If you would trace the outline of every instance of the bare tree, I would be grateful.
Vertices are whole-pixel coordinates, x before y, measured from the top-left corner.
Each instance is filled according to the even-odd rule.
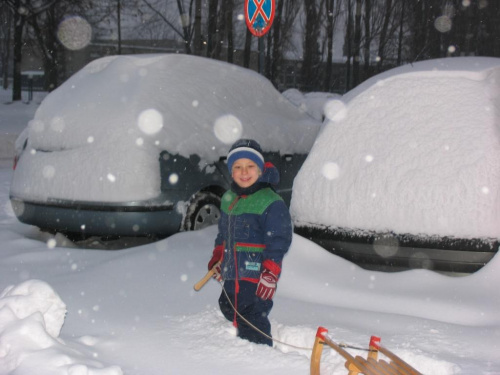
[[[388,35],[389,25],[392,20],[392,13],[393,7],[392,0],[386,0],[385,5],[385,11],[383,20],[383,24],[379,39],[378,58],[378,68],[379,72],[382,65],[385,57],[385,48],[388,41],[389,33]]]
[[[40,48],[44,67],[45,79],[45,89],[51,91],[58,86],[58,77],[59,49],[56,33],[58,24],[62,17],[55,1],[38,17],[32,17],[29,22],[33,29],[35,37],[37,41],[37,46]]]
[[[233,24],[234,10],[234,0],[225,0],[225,4],[226,8],[225,10],[226,26],[227,48],[227,62],[233,63],[234,57],[233,59],[234,51],[234,39],[233,34],[234,28]]]
[[[370,76],[370,47],[372,40],[372,34],[371,30],[370,23],[372,16],[372,11],[371,0],[365,0],[364,28],[364,41],[363,45],[364,65],[364,80]]]
[[[276,6],[276,11],[273,26],[270,31],[270,35],[272,35],[272,58],[271,62],[268,76],[272,83],[277,87],[278,85],[279,70],[282,63],[282,50],[280,40],[281,36],[281,32],[283,12],[285,0],[278,0]]]
[[[316,0],[305,0],[304,3],[305,21],[305,25],[303,49],[302,77],[301,78],[303,87],[306,89],[310,89],[317,86],[319,83],[319,78],[318,73],[320,70],[321,58],[319,48],[321,17],[319,10],[323,8],[322,4],[317,2]]]
[[[399,20],[398,31],[398,38],[397,59],[397,64],[398,66],[402,64],[402,59],[403,59],[402,55],[403,47],[404,29],[405,17],[406,13],[405,12],[407,8],[406,5],[406,1],[408,0],[402,0],[401,3]]]
[[[201,33],[202,27],[202,0],[196,0],[195,5],[195,15],[194,30],[194,34],[193,47],[195,55],[202,55],[203,44],[202,31]]]
[[[227,52],[226,56],[228,62],[233,62],[234,49],[233,30],[233,22],[234,4],[234,0],[222,0],[221,7],[218,16],[219,19],[217,23],[218,27],[217,28],[218,30],[216,34],[217,38],[215,39],[214,54],[214,58],[220,58],[222,53],[222,46],[225,40],[227,43]]]
[[[352,87],[351,78],[351,72],[352,68],[351,64],[352,58],[352,41],[353,27],[352,4],[352,0],[346,0],[347,15],[346,22],[346,27],[344,41],[343,55],[346,56],[346,84],[345,89],[348,90]]]
[[[25,24],[28,11],[27,9],[21,6],[21,0],[7,0],[4,4],[10,8],[14,15],[14,43],[13,66],[13,82],[12,101],[19,101],[22,99],[21,82],[21,68],[22,56],[23,34]]]
[[[361,19],[362,5],[361,0],[355,0],[355,21],[354,28],[353,63],[353,87],[357,86],[360,82],[360,66],[361,44]]]
[[[332,72],[333,52],[334,23],[334,15],[333,11],[334,7],[334,0],[327,0],[325,3],[326,7],[327,27],[326,26],[327,42],[327,62],[325,76],[324,85],[323,87],[325,91],[329,91],[330,85]]]
[[[442,33],[444,41],[443,46],[445,48],[451,47],[451,51],[447,50],[449,54],[456,54],[490,56],[499,56],[500,52],[500,41],[498,37],[500,34],[500,5],[498,1],[477,1],[471,2],[466,5],[455,0],[446,4],[447,6],[443,12],[442,18],[448,17],[450,22],[450,31]]]
[[[21,100],[21,75],[22,47],[24,43],[24,37],[25,27],[30,25],[35,31],[42,19],[51,20],[55,15],[55,7],[60,3],[64,3],[64,0],[41,1],[32,0],[5,0],[4,5],[10,8],[14,15],[14,48],[13,71],[13,101],[17,101]],[[46,76],[46,83],[48,83],[48,88],[55,88],[54,81],[57,85],[57,75],[52,72],[57,72],[56,64],[58,60],[54,57],[57,55],[56,36],[55,38],[57,23],[54,28],[50,30],[51,34],[45,39],[40,35],[37,40],[38,42],[37,47],[42,51],[42,55]],[[37,32],[43,32],[39,28]]]
[[[176,23],[167,17],[167,9],[172,9],[169,5],[169,3],[154,2],[151,0],[142,0],[151,11],[160,19],[177,35],[181,38],[184,44],[185,51],[187,54],[191,54],[191,41],[194,29],[194,25],[188,21],[191,19],[192,6],[189,11],[185,11],[183,2],[181,0],[177,0],[176,3],[178,14],[178,19],[181,23],[180,28],[176,25]]]
[[[8,77],[9,75],[9,67],[10,59],[11,43],[13,23],[12,20],[13,17],[12,10],[4,4],[0,7],[0,54],[1,74],[3,82],[3,88],[7,89],[9,85]]]
[[[250,31],[251,30],[246,29],[245,37],[244,52],[244,59],[243,66],[247,68],[249,68],[250,64],[251,55],[252,35]]]
[[[187,54],[191,54],[191,49],[190,44],[191,46],[192,30],[192,26],[190,22],[191,14],[185,11],[184,6],[182,0],[177,0],[177,5],[179,13],[179,18],[181,23],[183,39],[185,44],[185,49]]]
[[[218,31],[218,0],[208,0],[208,15],[207,38],[207,57],[218,58],[217,53],[217,41],[219,40]]]
[[[325,3],[327,20],[326,18],[326,26],[327,52],[325,74],[325,78],[324,81],[323,90],[330,91],[333,79],[332,75],[333,53],[333,44],[337,22],[340,16],[341,12],[342,0],[337,0],[337,3],[333,0],[327,0]]]
[[[409,13],[412,16],[410,20],[412,33],[411,49],[412,53],[412,61],[423,60],[438,57],[440,48],[439,43],[440,36],[438,31],[434,28],[434,24],[439,15],[441,9],[437,0],[422,0],[418,2],[410,2],[411,8]]]

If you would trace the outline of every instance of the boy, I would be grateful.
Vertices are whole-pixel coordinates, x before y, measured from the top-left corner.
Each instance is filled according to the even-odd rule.
[[[241,139],[232,146],[227,158],[227,165],[233,179],[230,190],[225,193],[221,202],[221,215],[214,251],[207,268],[212,269],[217,262],[221,261],[220,267],[216,267],[216,278],[224,281],[224,288],[230,300],[231,304],[223,291],[219,299],[219,305],[224,316],[238,328],[238,336],[253,342],[272,346],[271,329],[268,317],[273,305],[273,298],[281,271],[283,257],[288,250],[292,240],[292,224],[289,211],[281,197],[270,186],[279,184],[279,173],[271,163],[265,163],[260,145],[255,140]],[[237,315],[231,305],[247,320],[266,335],[258,332]]]

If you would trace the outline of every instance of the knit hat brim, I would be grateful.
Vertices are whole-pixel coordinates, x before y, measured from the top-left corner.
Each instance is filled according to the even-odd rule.
[[[227,159],[227,163],[229,171],[231,172],[233,165],[236,160],[244,158],[252,160],[258,167],[262,172],[264,169],[264,158],[262,154],[256,150],[252,148],[248,147],[237,147],[229,152]]]

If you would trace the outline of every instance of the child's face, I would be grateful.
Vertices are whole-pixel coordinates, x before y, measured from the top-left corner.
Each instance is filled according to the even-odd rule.
[[[235,161],[232,167],[232,177],[236,184],[242,188],[250,187],[257,181],[260,175],[260,170],[256,164],[251,160],[246,158],[242,158]]]

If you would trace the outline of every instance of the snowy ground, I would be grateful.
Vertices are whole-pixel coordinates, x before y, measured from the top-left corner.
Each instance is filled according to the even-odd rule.
[[[283,342],[304,348],[297,349],[278,343],[272,348],[252,344],[236,338],[232,327],[219,313],[216,302],[221,288],[212,280],[197,294],[192,287],[205,273],[216,232],[214,226],[203,231],[178,234],[159,242],[116,251],[78,249],[58,238],[42,236],[36,229],[17,222],[8,201],[8,191],[12,175],[9,159],[3,159],[0,171],[0,374],[68,374],[143,375],[178,374],[308,374],[311,350],[317,326],[326,327],[332,340],[366,348],[371,334],[380,336],[383,344],[424,374],[500,374],[500,297],[498,293],[500,258],[496,257],[478,273],[463,277],[452,277],[421,270],[389,274],[363,270],[298,236],[294,237],[292,247],[284,262],[284,270],[271,316],[273,337]],[[17,129],[3,120],[12,117],[25,124],[26,109],[34,110],[35,106],[18,103],[5,105],[5,92],[0,99],[0,131],[2,136]],[[341,357],[330,350],[324,350],[321,370],[323,374],[346,374]],[[362,351],[349,350],[354,354],[365,355]]]

